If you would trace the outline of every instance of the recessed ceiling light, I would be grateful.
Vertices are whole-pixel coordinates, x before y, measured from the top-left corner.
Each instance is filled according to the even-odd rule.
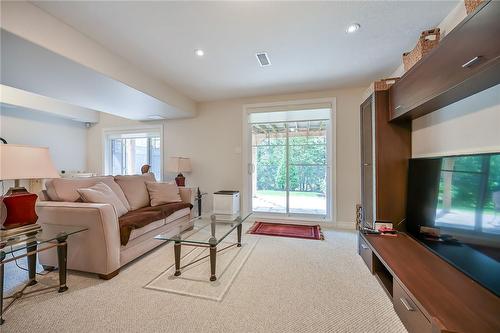
[[[200,57],[204,56],[204,51],[200,49],[195,49],[195,54]]]
[[[352,23],[354,24],[351,24],[347,27],[346,32],[349,33],[353,33],[357,31],[360,27],[360,24],[356,23]]]

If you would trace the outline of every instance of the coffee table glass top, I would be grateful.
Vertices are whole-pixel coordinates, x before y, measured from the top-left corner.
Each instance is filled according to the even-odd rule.
[[[57,242],[57,239],[65,239],[67,236],[88,230],[88,227],[43,224],[42,228],[26,234],[1,237],[0,240],[0,251],[9,254],[22,250],[24,250],[36,243],[38,245],[45,243]]]
[[[248,219],[251,213],[238,216],[233,220],[227,220],[227,215],[214,214],[210,216],[199,217],[195,218],[195,232],[185,232],[175,235],[167,235],[161,234],[155,237],[155,239],[185,243],[199,244],[204,245],[217,245],[223,240],[240,225]]]

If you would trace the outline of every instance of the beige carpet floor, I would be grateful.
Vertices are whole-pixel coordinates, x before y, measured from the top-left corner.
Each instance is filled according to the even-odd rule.
[[[244,234],[244,237],[260,237],[257,244],[220,302],[143,288],[153,279],[174,263],[172,244],[166,244],[124,268],[118,276],[108,281],[97,280],[94,275],[71,272],[68,281],[70,290],[63,294],[51,292],[28,297],[13,306],[5,315],[6,322],[0,329],[2,333],[17,332],[274,332],[407,332],[393,309],[391,302],[356,252],[356,234],[350,231],[324,230],[325,241],[307,240]],[[6,289],[13,290],[18,284],[19,276],[26,276],[10,263],[6,268]],[[57,274],[52,273],[39,278],[41,284],[57,282]]]

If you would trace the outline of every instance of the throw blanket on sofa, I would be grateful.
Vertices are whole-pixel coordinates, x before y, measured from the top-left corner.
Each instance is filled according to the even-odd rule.
[[[120,233],[121,245],[126,245],[129,241],[132,230],[141,228],[151,223],[165,218],[177,211],[186,208],[192,209],[193,205],[189,203],[170,203],[152,207],[150,206],[131,211],[127,213],[119,218]]]

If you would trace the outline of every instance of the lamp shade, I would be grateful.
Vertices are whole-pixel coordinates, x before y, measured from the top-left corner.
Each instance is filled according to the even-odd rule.
[[[0,144],[0,180],[40,179],[51,178],[58,178],[60,177],[58,172],[54,166],[49,153],[49,149],[45,147],[38,147],[21,145],[7,144]]]
[[[167,172],[173,172],[178,173],[187,172],[191,172],[191,162],[189,158],[179,157],[169,157],[167,161]]]

